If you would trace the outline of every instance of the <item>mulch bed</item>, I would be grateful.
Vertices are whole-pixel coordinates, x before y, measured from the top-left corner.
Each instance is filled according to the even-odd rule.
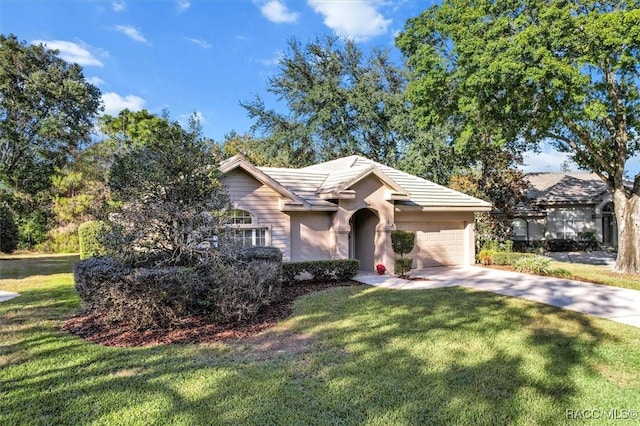
[[[63,324],[63,330],[96,344],[118,347],[151,346],[167,344],[187,344],[221,342],[252,337],[264,330],[273,326],[290,315],[295,299],[302,295],[317,291],[340,286],[353,286],[362,284],[354,281],[347,281],[338,283],[300,283],[290,287],[284,287],[279,301],[263,308],[258,313],[252,320],[242,323],[220,324],[212,323],[210,317],[204,316],[195,316],[184,319],[180,324],[168,329],[137,330],[130,324],[111,324],[104,322],[100,316],[86,313],[81,313],[70,318]]]

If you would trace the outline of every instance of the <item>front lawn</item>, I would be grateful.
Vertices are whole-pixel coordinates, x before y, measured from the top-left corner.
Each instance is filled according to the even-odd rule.
[[[551,264],[552,268],[561,268],[569,271],[574,279],[600,284],[632,289],[640,290],[640,276],[631,274],[624,274],[612,271],[608,266],[598,265],[590,265],[586,264],[552,261]]]
[[[301,298],[290,318],[259,337],[222,344],[174,345],[124,349],[94,345],[60,331],[64,319],[79,308],[70,273],[41,273],[35,265],[19,266],[23,260],[1,260],[0,290],[16,291],[23,295],[0,305],[0,424],[424,424],[566,424],[569,416],[594,414],[636,414],[640,406],[640,329],[531,302],[459,288],[418,291],[396,291],[357,286],[323,291]]]

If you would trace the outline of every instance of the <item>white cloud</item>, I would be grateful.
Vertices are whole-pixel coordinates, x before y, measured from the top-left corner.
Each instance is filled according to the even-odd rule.
[[[258,62],[266,66],[274,66],[278,65],[284,56],[284,52],[282,51],[277,51],[271,59],[266,59],[258,60]]]
[[[345,1],[315,0],[308,0],[309,6],[316,12],[324,16],[324,24],[331,29],[338,35],[349,37],[358,42],[365,41],[373,37],[386,33],[392,21],[391,19],[387,19],[375,8],[382,3],[378,1],[357,0]]]
[[[261,6],[261,13],[270,21],[276,23],[292,23],[297,22],[300,14],[290,11],[287,7],[282,1],[278,0],[271,0]]]
[[[207,49],[212,47],[212,45],[206,41],[201,39],[190,38],[186,38],[186,40],[198,45],[203,48]]]
[[[179,10],[182,11],[186,10],[187,9],[191,6],[191,4],[190,0],[177,0],[176,2]]]
[[[118,12],[120,12],[124,10],[126,5],[124,1],[119,1],[117,0],[112,2],[112,7],[113,11]]]
[[[82,66],[95,66],[102,67],[103,63],[95,57],[92,54],[85,46],[73,42],[58,40],[52,40],[48,41],[42,40],[34,40],[31,44],[44,44],[47,48],[57,50],[60,52],[58,56],[68,62],[76,63]]]
[[[144,99],[134,95],[120,96],[118,93],[110,92],[101,94],[104,105],[104,114],[116,115],[124,109],[128,109],[132,111],[137,111],[142,109],[146,102]]]
[[[147,42],[147,39],[141,34],[139,30],[131,26],[123,25],[116,25],[115,29],[124,34],[133,40],[138,42],[145,43]]]
[[[104,80],[101,79],[101,78],[93,76],[95,77],[86,78],[87,82],[88,82],[96,86],[100,86],[105,84]]]

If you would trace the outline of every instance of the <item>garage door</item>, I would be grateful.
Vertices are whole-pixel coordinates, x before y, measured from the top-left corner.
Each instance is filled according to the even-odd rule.
[[[459,265],[465,263],[465,235],[464,230],[465,226],[464,222],[457,222],[452,222],[430,223],[426,224],[422,223],[406,223],[398,225],[398,229],[408,230],[416,232],[416,242],[414,250],[410,255],[414,259],[413,268],[419,268],[448,265]]]

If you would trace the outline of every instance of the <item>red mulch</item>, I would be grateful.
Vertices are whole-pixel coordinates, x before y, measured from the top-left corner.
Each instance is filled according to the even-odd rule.
[[[63,330],[96,344],[119,347],[150,346],[166,344],[188,344],[217,342],[240,339],[253,336],[266,329],[274,326],[280,321],[291,315],[293,303],[297,297],[312,292],[340,286],[361,285],[353,280],[339,283],[302,283],[282,288],[282,296],[279,301],[263,308],[258,313],[252,320],[240,323],[218,324],[211,322],[211,318],[206,316],[195,316],[184,319],[180,324],[168,329],[135,330],[132,324],[113,324],[105,323],[99,315],[85,313],[81,313],[70,318],[63,324]]]

